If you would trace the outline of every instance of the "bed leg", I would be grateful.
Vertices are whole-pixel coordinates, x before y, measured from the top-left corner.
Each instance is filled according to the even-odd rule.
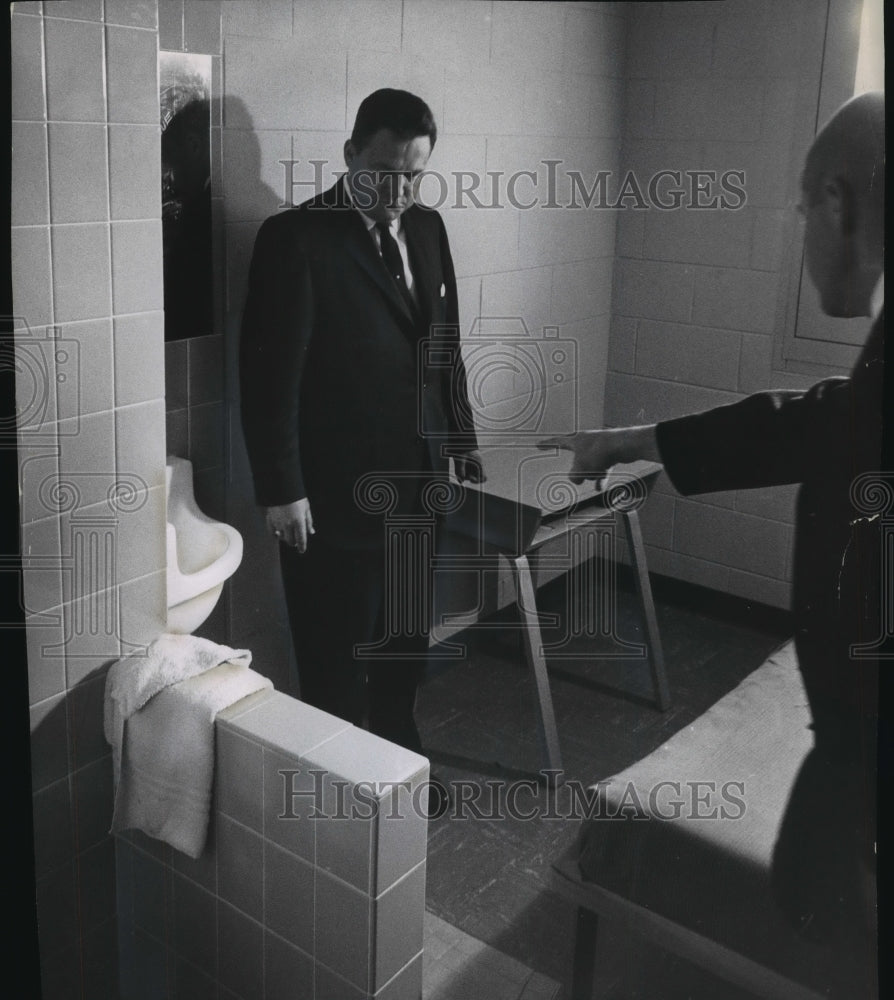
[[[596,945],[598,918],[595,913],[583,907],[578,907],[577,914],[572,979],[571,1000],[592,1000],[594,980]]]

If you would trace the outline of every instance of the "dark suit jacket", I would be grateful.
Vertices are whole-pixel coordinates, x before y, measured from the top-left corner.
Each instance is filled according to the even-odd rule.
[[[879,505],[869,504],[873,490],[861,489],[859,477],[880,472],[883,422],[884,313],[876,321],[850,378],[825,379],[804,392],[761,392],[730,406],[658,424],[658,445],[668,474],[681,493],[693,493],[801,482],[797,506],[793,598],[796,649],[813,719],[815,745],[799,772],[775,845],[772,877],[776,900],[795,925],[840,956],[849,995],[871,995],[854,986],[872,968],[874,905],[864,887],[875,865],[876,815],[876,758],[878,715],[878,658],[852,656],[852,644],[872,645],[881,635],[883,598],[889,599],[890,582],[882,582],[882,518],[891,502],[883,485],[873,491]]]
[[[812,710],[817,739],[831,741],[830,752],[854,746],[855,729],[875,717],[877,706],[877,666],[873,661],[851,658],[850,644],[872,642],[880,633],[880,522],[855,505],[851,486],[861,474],[878,472],[882,466],[884,313],[876,321],[850,377],[825,379],[806,391],[773,391],[754,394],[741,402],[659,424],[657,431],[661,458],[675,487],[684,494],[801,483],[797,507],[794,561],[793,602],[798,656]]]
[[[447,473],[448,463],[442,445],[465,451],[477,447],[460,354],[456,279],[444,225],[438,213],[414,205],[402,215],[421,315],[411,316],[357,211],[348,204],[342,180],[324,194],[266,220],[259,231],[252,260],[242,328],[240,365],[243,427],[259,505],[271,506],[309,498],[318,536],[335,544],[366,547],[383,540],[382,519],[358,507],[354,494],[356,483],[368,473],[382,473],[398,486],[400,507],[412,506],[424,475]]]

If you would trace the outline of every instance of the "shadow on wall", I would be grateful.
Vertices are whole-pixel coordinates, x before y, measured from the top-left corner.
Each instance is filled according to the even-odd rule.
[[[276,191],[262,179],[262,152],[251,116],[240,98],[228,95],[223,98],[222,119],[215,118],[217,109],[212,108],[212,120],[223,121],[221,152],[219,202],[222,237],[216,247],[215,259],[223,261],[221,272],[223,282],[225,382],[224,411],[226,446],[225,519],[241,533],[245,544],[242,565],[229,584],[224,602],[228,619],[227,643],[253,651],[253,668],[271,679],[278,690],[297,696],[297,676],[281,584],[277,543],[267,534],[261,509],[255,504],[252,479],[241,431],[239,384],[239,346],[241,319],[247,289],[249,266],[256,236],[263,221],[283,209],[284,190]]]

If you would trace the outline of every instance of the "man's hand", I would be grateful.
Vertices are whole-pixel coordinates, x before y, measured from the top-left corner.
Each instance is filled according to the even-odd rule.
[[[468,481],[474,483],[481,483],[487,480],[484,472],[480,452],[474,450],[460,455],[454,455],[454,466],[456,477],[460,482]]]
[[[309,536],[315,533],[311,511],[308,499],[304,498],[291,503],[266,508],[266,525],[271,534],[283,543],[295,548],[303,554],[306,550]]]
[[[558,448],[571,451],[574,457],[569,477],[573,483],[579,484],[586,480],[601,480],[612,466],[618,463],[629,463],[640,459],[660,461],[654,424],[616,429],[583,431],[568,435],[549,438],[537,443],[540,449]]]

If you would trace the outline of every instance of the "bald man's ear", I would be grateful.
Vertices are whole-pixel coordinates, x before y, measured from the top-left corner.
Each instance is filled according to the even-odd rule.
[[[343,149],[344,157],[346,165],[350,166],[356,154],[356,150],[352,141],[349,138],[345,143]]]
[[[857,209],[852,187],[846,179],[839,175],[826,181],[824,185],[824,207],[837,230],[845,237],[852,236],[857,229]]]

